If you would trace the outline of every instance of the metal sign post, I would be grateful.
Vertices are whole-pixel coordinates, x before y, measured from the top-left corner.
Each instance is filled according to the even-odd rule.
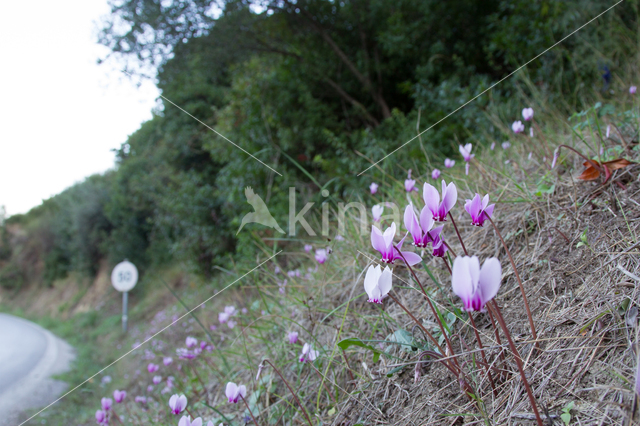
[[[138,279],[138,272],[136,267],[132,263],[125,259],[124,261],[115,266],[112,272],[111,277],[112,284],[115,289],[123,293],[123,306],[122,323],[123,331],[127,332],[128,316],[127,312],[128,310],[128,292],[135,287]]]

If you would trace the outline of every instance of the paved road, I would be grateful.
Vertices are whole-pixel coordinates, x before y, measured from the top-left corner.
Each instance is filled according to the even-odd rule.
[[[67,385],[63,382],[49,378],[55,374],[59,374],[68,370],[70,362],[73,358],[73,350],[69,345],[46,330],[33,323],[17,317],[0,313],[0,414],[0,426],[16,426],[27,418],[22,412],[27,409],[45,406],[52,402],[66,389]],[[36,418],[30,424],[39,424],[40,420]]]

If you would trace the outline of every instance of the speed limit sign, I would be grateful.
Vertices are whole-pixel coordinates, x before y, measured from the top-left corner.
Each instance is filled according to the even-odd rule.
[[[134,264],[126,260],[116,265],[112,272],[111,277],[112,284],[115,289],[121,292],[127,292],[134,288],[138,279],[138,271]]]

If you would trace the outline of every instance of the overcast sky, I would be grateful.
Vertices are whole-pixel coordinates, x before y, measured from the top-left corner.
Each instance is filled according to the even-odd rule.
[[[95,60],[107,54],[107,48],[96,44],[97,20],[109,11],[106,0],[66,0],[59,2],[48,0],[4,2],[0,16],[0,52],[2,59],[0,69],[0,206],[5,205],[9,215],[24,212],[91,174],[103,172],[114,166],[114,155],[110,150],[118,147],[146,120],[150,118],[158,93],[151,81],[137,88],[117,71],[116,64],[97,65]]]

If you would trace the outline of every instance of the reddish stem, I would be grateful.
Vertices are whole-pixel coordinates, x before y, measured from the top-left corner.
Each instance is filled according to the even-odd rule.
[[[469,312],[468,315],[475,334],[477,340],[484,365],[495,397],[498,398],[498,394],[489,368],[490,368],[486,358],[482,342],[473,317],[472,312]]]
[[[531,329],[532,335],[536,343],[535,344],[537,349],[540,349],[536,331],[531,312],[530,308],[524,287],[511,254],[506,244],[497,227],[492,219],[488,214],[483,215],[489,220],[500,239],[505,250],[508,256],[518,282],[523,298],[529,323]]]
[[[450,274],[452,274],[452,271],[448,263],[446,258],[444,257],[442,257],[442,259],[446,267]]]
[[[459,240],[462,246],[464,252],[467,257],[468,255],[468,253],[462,239],[457,227],[457,226],[451,213],[452,212],[448,212],[449,216],[450,217],[455,230]]]
[[[438,342],[433,336],[415,316],[395,297],[390,293],[387,295],[398,304],[414,321],[422,330],[426,335],[438,349],[442,355],[444,353],[443,349]]]
[[[457,257],[456,253],[454,251],[447,242],[443,240],[443,243],[452,254],[455,257],[453,258]]]
[[[536,401],[525,374],[521,357],[512,339],[496,302],[492,299],[492,306],[488,305],[489,309],[495,309],[495,314],[497,319],[507,338],[510,348],[514,355],[525,389],[527,393],[538,424],[538,426],[544,426],[542,419],[538,411]]]
[[[404,256],[397,246],[394,246],[403,260],[406,265],[411,273],[414,279],[420,287],[437,321],[440,328],[441,332],[444,337],[448,347],[452,356],[455,352],[447,334],[440,318],[424,288],[421,282],[418,278],[411,266],[409,265]],[[457,367],[459,368],[459,366],[456,358],[453,359]]]
[[[248,404],[242,395],[240,395],[240,397],[243,401],[248,410],[253,421],[256,426],[260,426],[259,425],[256,420],[251,410],[248,405]]]
[[[604,170],[598,164],[581,153],[575,149],[567,145],[562,144],[558,146],[558,156],[560,148],[566,148],[572,151],[581,157],[593,167],[601,173],[604,173]]]
[[[266,359],[263,359],[262,363],[266,363],[270,365],[279,376],[285,384],[295,399],[310,426],[314,426],[310,419],[305,409],[301,403],[297,395],[293,390],[289,384],[277,368],[272,364],[270,360]]]

